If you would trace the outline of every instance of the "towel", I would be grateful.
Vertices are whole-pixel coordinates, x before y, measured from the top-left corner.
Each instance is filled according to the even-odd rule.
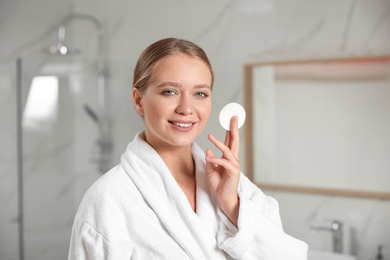
[[[69,255],[69,259],[216,259],[229,259],[306,260],[307,244],[284,233],[280,219],[278,205],[274,199],[265,195],[241,173],[239,188],[240,204],[238,223],[238,227],[234,226],[217,205],[208,188],[205,170],[205,153],[196,143],[192,143],[192,152],[196,168],[196,212],[193,211],[184,193],[176,182],[163,160],[153,148],[141,138],[142,133],[138,133],[129,145],[121,158],[121,163],[100,178],[88,189],[78,209],[72,231]]]

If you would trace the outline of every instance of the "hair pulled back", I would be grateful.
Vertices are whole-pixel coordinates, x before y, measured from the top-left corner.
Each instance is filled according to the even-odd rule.
[[[201,60],[207,65],[212,75],[212,79],[211,86],[213,85],[214,77],[213,71],[209,60],[205,52],[197,45],[187,40],[172,38],[166,38],[158,41],[152,44],[145,49],[140,56],[135,67],[134,72],[133,88],[137,88],[141,93],[145,92],[152,76],[153,71],[160,61],[164,58],[168,56],[177,54],[182,53]]]

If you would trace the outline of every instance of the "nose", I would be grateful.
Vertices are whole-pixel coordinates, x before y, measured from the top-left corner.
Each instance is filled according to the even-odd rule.
[[[179,100],[179,102],[176,108],[176,113],[178,113],[184,115],[189,115],[193,113],[193,105],[191,99],[191,98],[186,95],[183,95]]]

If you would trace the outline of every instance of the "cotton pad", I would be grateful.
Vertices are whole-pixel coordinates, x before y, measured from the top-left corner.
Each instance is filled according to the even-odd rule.
[[[244,124],[246,116],[246,114],[245,110],[240,104],[236,103],[230,103],[226,105],[225,105],[220,112],[219,116],[219,120],[221,125],[224,129],[229,131],[230,129],[230,122],[232,117],[234,116],[238,116],[238,128],[239,128]]]

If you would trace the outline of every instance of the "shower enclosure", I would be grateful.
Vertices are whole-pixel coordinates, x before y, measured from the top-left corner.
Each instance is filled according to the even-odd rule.
[[[17,72],[17,62],[15,61],[4,62],[0,63],[0,152],[0,206],[1,210],[0,219],[0,259],[18,259],[19,242],[18,207],[18,178],[17,155],[17,104],[16,100]]]
[[[58,28],[58,43],[46,53],[41,52],[42,57],[47,54],[46,63],[34,67],[24,58],[0,63],[0,181],[0,259],[23,259],[40,260],[67,259],[71,229],[76,211],[82,196],[91,183],[112,166],[110,160],[112,145],[108,123],[106,96],[107,72],[103,56],[104,51],[102,43],[103,31],[99,21],[93,17],[81,14],[75,14],[65,18]],[[93,63],[85,62],[81,59],[83,50],[78,51],[67,46],[65,34],[66,28],[72,22],[87,22],[95,26],[97,38],[97,54]]]

